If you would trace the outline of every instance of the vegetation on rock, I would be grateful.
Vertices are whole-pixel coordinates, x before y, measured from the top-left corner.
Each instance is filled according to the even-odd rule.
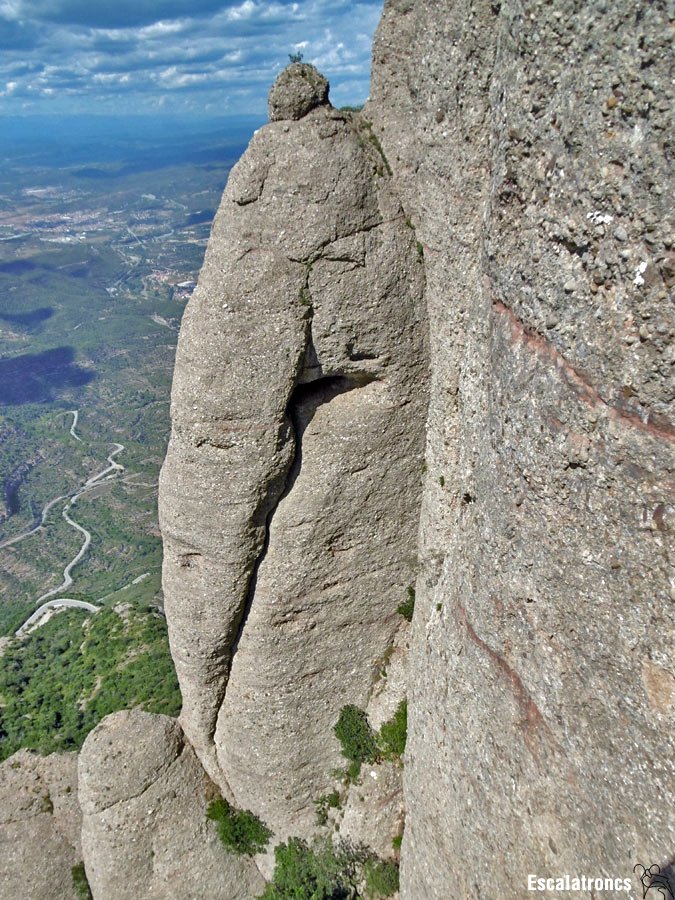
[[[398,758],[404,753],[406,744],[407,734],[407,700],[403,699],[397,708],[392,719],[384,723],[380,729],[378,742],[385,757],[390,758]]]
[[[383,724],[378,733],[372,729],[365,711],[354,705],[348,705],[342,708],[339,719],[334,728],[335,735],[341,743],[342,753],[351,762],[346,773],[351,778],[356,778],[359,774],[362,763],[376,763],[386,759],[393,760],[401,757],[405,749],[407,734],[407,702],[404,698],[399,704],[392,718]]]
[[[84,865],[82,862],[72,867],[72,882],[74,891],[79,900],[93,900],[93,897],[86,874]]]
[[[328,794],[320,796],[315,802],[317,821],[318,825],[325,825],[328,820],[328,813],[329,809],[339,809],[341,806],[341,799],[338,790],[334,790]]]
[[[411,622],[413,617],[415,602],[415,591],[412,586],[408,586],[407,591],[407,599],[400,604],[397,608],[397,612],[405,618],[409,622]]]
[[[363,762],[374,763],[378,758],[379,752],[375,733],[369,724],[366,712],[353,704],[349,704],[342,708],[338,721],[334,727],[334,732],[341,745],[343,755],[352,763],[349,774],[355,777],[358,773]]]
[[[373,858],[366,861],[364,866],[365,892],[366,896],[370,898],[389,897],[399,890],[399,867],[395,862]]]
[[[248,810],[238,810],[233,807],[222,797],[218,797],[209,804],[207,811],[207,817],[217,823],[219,837],[224,845],[229,849],[241,855],[252,856],[265,850],[273,833],[261,820]]]
[[[393,862],[382,860],[364,848],[344,843],[335,846],[328,841],[311,845],[299,838],[290,838],[288,842],[275,847],[275,868],[272,881],[261,896],[259,900],[346,900],[350,898],[383,898],[391,896],[398,888],[398,866]]]

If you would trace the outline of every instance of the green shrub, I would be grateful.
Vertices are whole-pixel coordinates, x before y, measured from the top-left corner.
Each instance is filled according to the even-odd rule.
[[[287,844],[281,844],[275,848],[275,868],[272,881],[261,896],[260,900],[338,900],[349,897],[339,871],[339,860],[328,844],[314,851],[304,840],[297,838],[290,838]]]
[[[356,900],[361,897],[376,898],[389,897],[398,887],[398,867],[395,863],[381,860],[365,848],[343,843],[334,846],[329,840],[309,846],[303,839],[290,838],[287,844],[281,844],[275,848],[275,868],[272,880],[259,900]],[[361,893],[360,888],[365,884],[366,894]]]
[[[5,597],[0,604],[0,636],[13,636],[16,630],[28,617],[35,609],[34,603],[30,600],[12,599]]]
[[[346,769],[346,775],[348,781],[353,781],[357,779],[360,773],[361,767],[361,761],[357,760],[352,760],[349,764]]]
[[[379,734],[379,745],[384,755],[389,758],[402,756],[405,749],[407,734],[407,700],[402,700],[392,718],[381,726]]]
[[[400,851],[402,844],[403,837],[403,833],[402,833],[395,836],[392,840],[392,847],[396,852]]]
[[[413,617],[415,602],[415,590],[412,586],[408,586],[406,593],[407,593],[407,599],[400,604],[397,608],[397,612],[405,618],[409,622],[411,622]]]
[[[394,894],[399,888],[399,867],[395,862],[378,859],[369,859],[364,866],[366,896],[370,898],[386,898]]]
[[[165,620],[152,612],[133,607],[124,620],[110,608],[104,608],[91,617],[76,609],[65,609],[36,631],[9,644],[0,660],[0,762],[22,747],[44,753],[79,749],[88,733],[105,716],[118,710],[140,706],[147,711],[175,716],[181,709],[181,698],[175,671],[169,651]]]
[[[235,810],[223,797],[218,797],[211,802],[207,809],[207,817],[217,823],[219,837],[225,846],[238,854],[252,856],[265,850],[272,835],[272,831],[257,817],[252,812],[245,810]]]
[[[356,764],[356,775],[360,771],[360,767],[363,762],[375,762],[378,757],[378,748],[375,735],[369,723],[365,711],[354,705],[350,704],[342,708],[338,721],[334,727],[334,732],[341,744],[343,755],[354,764]],[[348,768],[353,769],[353,765]]]
[[[73,889],[79,900],[93,900],[93,896],[90,888],[83,863],[82,862],[72,867],[71,872]]]
[[[328,818],[328,809],[339,809],[341,805],[340,796],[338,790],[333,790],[331,793],[320,796],[315,802],[317,821],[318,825],[326,825]]]

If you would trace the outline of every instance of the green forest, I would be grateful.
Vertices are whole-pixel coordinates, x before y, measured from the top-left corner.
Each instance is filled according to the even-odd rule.
[[[0,659],[0,762],[22,747],[45,753],[79,749],[90,730],[105,716],[115,711],[139,706],[148,711],[175,716],[180,711],[181,697],[168,645],[165,620],[157,611],[139,609],[128,604],[113,609],[107,608],[91,616],[76,608],[61,611],[42,627],[20,640],[12,641]]]

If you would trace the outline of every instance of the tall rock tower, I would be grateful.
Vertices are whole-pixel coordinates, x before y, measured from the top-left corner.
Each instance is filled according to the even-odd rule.
[[[181,724],[207,770],[229,800],[254,811],[274,829],[277,840],[315,830],[315,799],[331,788],[333,770],[343,762],[333,728],[344,705],[367,706],[377,686],[378,661],[393,650],[398,631],[408,625],[396,611],[415,577],[427,395],[428,360],[423,268],[413,232],[393,188],[389,166],[367,120],[330,107],[327,83],[311,65],[293,64],[279,78],[270,95],[270,124],[258,132],[231,175],[214,225],[199,284],[185,314],[178,347],[172,405],[172,437],[161,480],[161,522],[164,539],[164,589],[172,649],[184,698]]]

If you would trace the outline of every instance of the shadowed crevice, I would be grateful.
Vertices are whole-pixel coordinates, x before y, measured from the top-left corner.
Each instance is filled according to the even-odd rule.
[[[332,401],[336,396],[364,386],[375,379],[369,375],[336,375],[332,376],[322,376],[308,382],[297,383],[290,397],[285,414],[285,420],[290,430],[290,438],[294,443],[294,453],[285,475],[270,485],[265,499],[260,508],[260,513],[264,518],[265,533],[262,547],[253,567],[240,620],[236,627],[236,636],[231,646],[230,671],[255,598],[259,570],[269,550],[271,524],[277,509],[293,488],[302,468],[303,436],[319,407]],[[305,369],[303,375],[306,379],[309,370]],[[225,686],[221,706],[227,691]]]

